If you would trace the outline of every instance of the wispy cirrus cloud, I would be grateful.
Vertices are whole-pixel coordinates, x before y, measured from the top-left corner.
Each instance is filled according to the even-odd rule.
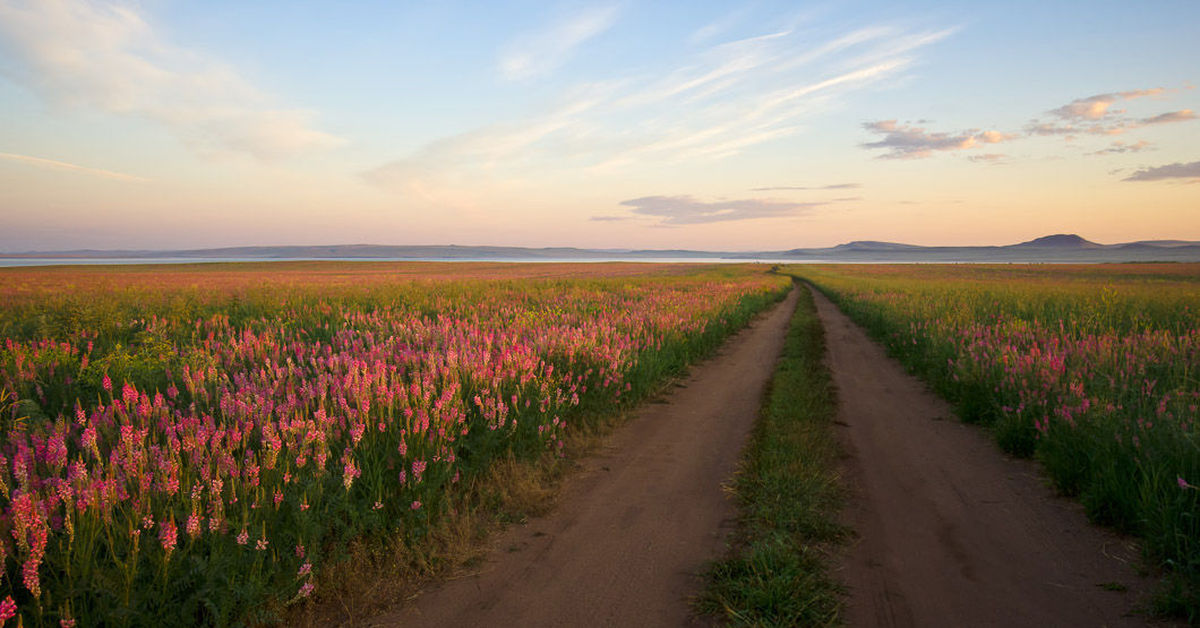
[[[10,153],[0,153],[0,159],[18,162],[42,168],[75,172],[117,180],[135,182],[148,182],[148,178],[103,169],[88,167],[67,162],[32,156]]]
[[[565,170],[603,176],[649,165],[703,163],[730,157],[800,133],[807,119],[834,106],[843,98],[902,77],[925,48],[949,36],[953,30],[912,31],[890,26],[868,26],[838,33],[823,41],[789,28],[762,28],[760,34],[685,50],[681,60],[662,69],[652,61],[618,79],[577,83],[559,94],[557,104],[523,119],[500,121],[432,141],[412,153],[364,173],[369,181],[388,188],[407,191],[455,182],[510,181],[535,168],[544,173]]]
[[[832,184],[816,186],[778,186],[753,188],[749,191],[805,191],[826,190],[857,189],[863,186],[859,183],[839,183],[837,184]]]
[[[1188,180],[1193,183],[1200,182],[1200,161],[1186,163],[1179,162],[1155,167],[1144,168],[1123,179],[1123,181],[1134,182],[1141,182],[1171,180]]]
[[[630,207],[635,214],[661,218],[664,225],[682,225],[795,216],[815,208],[830,204],[826,202],[786,202],[763,199],[744,199],[707,202],[698,200],[689,195],[675,196],[650,196],[621,201],[620,205]]]
[[[746,12],[746,8],[739,8],[715,20],[708,23],[692,32],[688,39],[689,43],[696,44],[700,44],[711,40],[724,33],[729,30],[732,26],[745,17]]]
[[[312,128],[313,112],[277,107],[269,98],[228,67],[201,54],[165,42],[134,5],[102,1],[40,0],[27,3],[0,2],[0,53],[12,62],[0,64],[0,69],[9,79],[29,87],[47,101],[68,106],[85,107],[160,123],[185,142],[202,151],[247,153],[265,160],[337,145],[342,140]]]
[[[499,56],[498,67],[501,76],[506,80],[517,81],[535,78],[549,74],[567,62],[574,51],[581,45],[608,30],[617,20],[620,8],[616,5],[600,5],[589,7],[559,19],[537,31],[520,36],[506,46]]]
[[[861,144],[866,149],[883,149],[888,151],[878,157],[888,159],[910,159],[931,157],[935,152],[964,150],[987,144],[996,144],[1014,139],[1016,135],[992,130],[982,131],[975,129],[954,133],[929,131],[922,127],[898,123],[895,119],[863,123],[863,127],[869,131],[884,135],[881,140]]]

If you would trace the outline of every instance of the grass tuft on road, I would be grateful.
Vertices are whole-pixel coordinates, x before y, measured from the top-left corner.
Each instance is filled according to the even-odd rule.
[[[836,519],[842,496],[837,473],[838,446],[832,431],[836,410],[836,397],[824,359],[824,335],[810,292],[799,285],[800,299],[792,319],[785,346],[760,417],[733,485],[741,510],[741,519],[730,556],[709,566],[706,589],[696,602],[698,612],[722,617],[734,625],[765,626],[832,625],[840,623],[841,588],[829,575],[829,547],[849,534]]]

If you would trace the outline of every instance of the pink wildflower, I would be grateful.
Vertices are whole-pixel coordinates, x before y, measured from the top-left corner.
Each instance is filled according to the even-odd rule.
[[[248,533],[244,527],[240,534],[236,538],[236,542],[240,545],[246,545],[248,542],[249,536],[248,538]]]
[[[177,528],[173,520],[160,523],[160,528],[159,539],[168,557],[172,554],[177,544],[177,537],[178,533]]]
[[[199,536],[202,530],[201,525],[201,518],[197,513],[193,512],[189,517],[186,526],[186,531],[189,537],[195,538]]]
[[[0,604],[0,625],[7,622],[7,620],[15,616],[17,611],[17,606],[10,594]]]
[[[306,562],[301,565],[298,571],[297,577],[301,578],[311,573],[312,566],[311,563]]]
[[[411,510],[415,511],[421,508],[421,501],[414,500],[411,504],[410,506]]]

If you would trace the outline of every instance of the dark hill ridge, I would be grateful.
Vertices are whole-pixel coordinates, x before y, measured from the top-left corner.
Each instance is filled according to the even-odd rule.
[[[855,241],[837,245],[830,250],[839,251],[855,251],[878,250],[915,250],[925,248],[918,245],[875,241]]]
[[[801,248],[779,251],[726,252],[677,249],[661,250],[585,249],[570,247],[529,248],[524,247],[437,245],[368,245],[252,246],[181,250],[85,250],[0,253],[0,258],[88,260],[205,260],[270,260],[293,259],[533,261],[540,260],[636,260],[707,259],[783,261],[876,262],[1017,263],[1021,262],[1080,263],[1120,262],[1200,262],[1200,242],[1177,240],[1148,240],[1108,245],[1092,242],[1076,234],[1054,234],[1015,244],[1002,246],[928,246],[876,241],[854,241],[827,248]]]
[[[1056,234],[1038,238],[1012,246],[1019,247],[1056,248],[1089,249],[1104,246],[1087,240],[1076,234]]]

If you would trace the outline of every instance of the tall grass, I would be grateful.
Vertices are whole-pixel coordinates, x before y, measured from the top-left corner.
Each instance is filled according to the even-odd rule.
[[[393,538],[404,547],[422,548],[459,502],[458,496],[500,460],[528,459],[559,451],[569,425],[629,404],[715,345],[785,291],[787,282],[746,267],[641,272],[551,279],[447,278],[394,277],[345,265],[307,267],[303,274],[222,265],[207,271],[138,272],[139,281],[128,281],[129,269],[81,272],[69,292],[47,289],[65,275],[24,271],[0,273],[0,330],[5,335],[0,360],[0,622],[16,615],[28,626],[79,620],[88,625],[222,625],[278,621],[280,608],[307,598],[320,586],[324,565],[363,537]]]
[[[1200,622],[1200,488],[1200,376],[1200,267],[1193,265],[1037,266],[921,266],[795,266],[790,271],[814,284],[937,391],[956,404],[962,419],[988,425],[1005,451],[1038,459],[1061,492],[1078,497],[1093,520],[1142,537],[1147,559],[1169,574],[1157,603],[1160,611]]]

